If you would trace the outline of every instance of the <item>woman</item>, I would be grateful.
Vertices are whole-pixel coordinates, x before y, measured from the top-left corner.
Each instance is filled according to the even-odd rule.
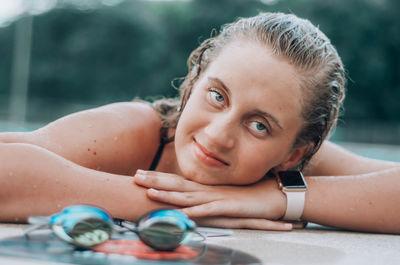
[[[328,142],[323,143],[336,121],[344,93],[345,78],[341,60],[325,35],[310,23],[291,15],[266,13],[225,26],[219,35],[206,41],[192,53],[188,60],[189,72],[180,88],[181,98],[179,105],[173,100],[157,102],[151,107],[145,103],[119,103],[70,115],[33,132],[0,134],[0,158],[3,162],[0,167],[0,209],[2,221],[24,221],[30,215],[51,214],[68,205],[82,203],[98,205],[108,210],[115,217],[134,220],[145,211],[165,204],[186,207],[183,211],[203,224],[218,226],[289,230],[293,228],[292,222],[279,220],[289,211],[289,197],[279,189],[275,178],[268,176],[295,168],[304,170],[308,184],[308,191],[295,219],[289,221],[303,220],[357,230],[399,233],[400,229],[400,213],[396,210],[399,200],[400,185],[395,180],[400,174],[399,164],[358,157]],[[337,176],[333,177],[313,177],[309,176]],[[157,171],[142,171],[150,168]]]

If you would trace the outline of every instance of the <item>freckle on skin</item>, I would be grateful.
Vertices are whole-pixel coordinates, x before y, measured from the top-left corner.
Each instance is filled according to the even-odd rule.
[[[89,148],[86,150],[91,151],[91,149]]]
[[[96,152],[94,150],[93,155],[96,155]]]
[[[96,139],[95,139],[92,141],[96,143]]]

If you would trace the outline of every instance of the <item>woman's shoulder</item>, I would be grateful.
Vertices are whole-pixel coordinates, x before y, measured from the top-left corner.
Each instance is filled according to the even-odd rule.
[[[154,109],[150,103],[144,102],[138,102],[122,102],[110,104],[102,107],[97,111],[109,113],[112,117],[112,126],[119,128],[115,132],[118,136],[118,141],[111,141],[113,146],[119,142],[118,153],[122,154],[129,159],[127,164],[130,164],[133,168],[137,167],[142,168],[148,168],[159,146],[161,138],[162,119],[159,113]]]
[[[152,107],[150,103],[144,102],[119,102],[106,105],[90,110],[88,110],[92,112],[106,120],[111,119],[114,126],[120,126],[134,128],[145,128],[151,130],[159,131],[161,127],[161,118],[157,111]]]
[[[98,108],[97,109],[97,110],[104,111],[115,114],[121,114],[132,115],[136,116],[139,115],[143,115],[143,118],[150,119],[150,121],[155,121],[160,122],[160,118],[156,110],[152,107],[151,103],[144,101],[133,101],[131,102],[118,102],[105,105]]]
[[[74,113],[61,118],[41,128],[26,135],[25,142],[40,146],[80,165],[90,168],[96,169],[100,168],[104,171],[121,174],[129,174],[136,168],[144,168],[149,165],[159,145],[160,139],[161,119],[155,110],[148,103],[130,102],[122,102],[105,105],[95,108]]]
[[[147,138],[160,139],[160,130],[162,126],[162,121],[160,116],[157,111],[153,108],[151,104],[146,102],[117,102],[119,103],[114,103],[100,107],[97,111],[99,111],[106,120],[109,115],[108,119],[112,119],[113,126],[119,127],[127,133],[131,132],[137,135],[141,135]]]

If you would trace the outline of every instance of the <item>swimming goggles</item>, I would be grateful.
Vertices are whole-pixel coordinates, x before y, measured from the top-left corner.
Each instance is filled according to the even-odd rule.
[[[24,234],[28,239],[28,234],[37,229],[51,228],[56,236],[62,240],[77,247],[84,248],[90,248],[109,240],[114,232],[121,233],[129,231],[136,233],[142,242],[156,250],[169,251],[173,250],[190,238],[190,234],[196,233],[204,240],[207,235],[211,236],[230,235],[232,231],[223,229],[203,228],[197,228],[194,222],[181,212],[173,209],[163,209],[149,212],[145,214],[135,223],[119,219],[114,219],[105,211],[99,208],[87,205],[74,205],[63,209],[61,212],[48,216],[32,216],[28,218],[28,222],[32,225],[24,230]]]

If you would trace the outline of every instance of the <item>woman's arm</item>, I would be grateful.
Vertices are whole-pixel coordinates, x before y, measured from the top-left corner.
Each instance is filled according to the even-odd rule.
[[[325,142],[303,173],[311,177],[306,177],[309,188],[307,192],[303,218],[316,223],[356,230],[400,233],[400,163],[367,158],[354,154],[331,142]]]
[[[132,184],[133,178],[125,175],[131,175],[138,168],[148,168],[159,145],[159,129],[161,125],[160,119],[153,109],[145,103],[118,103],[69,115],[33,132],[17,133],[0,133],[0,221],[24,221],[31,214],[51,214],[68,205],[80,203],[86,203],[100,206],[108,210],[116,217],[135,220],[141,213],[162,204],[153,202],[146,198],[144,189]]]
[[[400,167],[400,162],[395,162],[372,159],[355,154],[336,144],[329,141],[325,141],[317,153],[312,158],[310,162],[303,171],[304,175],[311,176],[334,176],[357,175],[367,173],[376,172],[395,167]]]
[[[31,215],[47,215],[57,212],[67,205],[76,204],[87,204],[99,206],[109,211],[113,216],[130,220],[136,220],[138,216],[152,208],[159,207],[163,204],[150,201],[146,198],[144,189],[132,184],[133,178],[126,176],[112,174],[85,168],[69,161],[43,148],[29,144],[11,143],[0,143],[0,199],[0,221],[7,222],[24,222]]]
[[[339,227],[354,230],[377,232],[396,233],[400,233],[400,167],[391,168],[374,172],[348,176],[318,177],[307,177],[308,190],[306,194],[306,201],[302,219],[325,225]]]

